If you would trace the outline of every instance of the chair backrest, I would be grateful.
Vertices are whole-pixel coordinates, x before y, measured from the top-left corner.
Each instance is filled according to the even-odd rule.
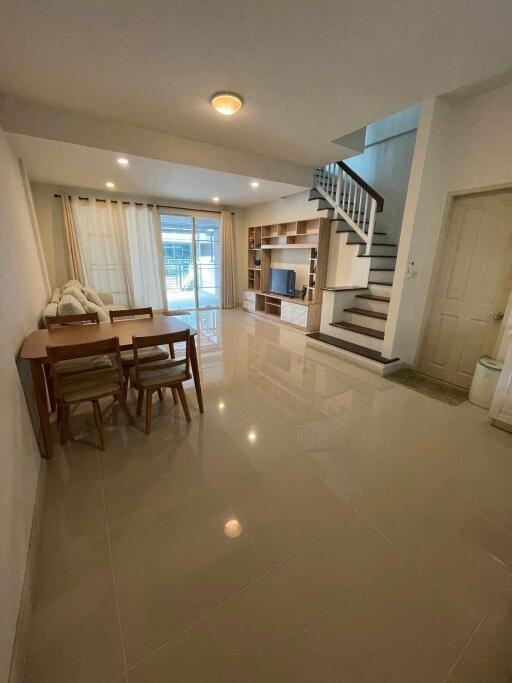
[[[109,355],[113,362],[112,368],[93,369],[79,372],[81,377],[85,376],[89,373],[93,373],[100,378],[102,374],[111,376],[114,370],[117,374],[119,383],[122,385],[124,381],[119,348],[119,340],[116,336],[107,339],[84,343],[71,345],[51,346],[46,346],[47,357],[50,368],[51,375],[54,381],[55,393],[58,398],[61,394],[60,389],[60,384],[63,380],[62,374],[55,372],[55,364],[61,361],[84,358],[93,356],[104,355]]]
[[[116,310],[110,310],[109,313],[111,322],[113,322],[115,318],[131,317],[148,315],[151,318],[153,318],[153,311],[152,307],[147,307],[143,308],[139,308]]]
[[[57,327],[76,324],[90,323],[99,324],[99,316],[97,312],[89,313],[67,315],[48,316],[44,318],[47,329],[49,329],[53,326]]]
[[[187,378],[190,378],[190,329],[181,331],[172,333],[168,333],[159,335],[132,337],[136,382],[138,383],[140,379],[140,370],[144,370],[146,378],[148,373],[161,371],[162,369],[182,366]],[[185,342],[185,352],[183,357],[179,358],[158,361],[155,365],[139,360],[139,350],[148,347],[164,345],[169,345],[169,348],[174,348],[174,344]]]

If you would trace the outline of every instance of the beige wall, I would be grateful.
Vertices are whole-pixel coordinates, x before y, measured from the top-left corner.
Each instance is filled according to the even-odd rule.
[[[17,160],[12,154],[0,128],[0,318],[2,322],[2,334],[0,338],[0,433],[2,437],[0,464],[0,683],[8,681],[9,667],[25,571],[40,463],[40,459],[20,378],[27,376],[27,368],[17,358],[24,337],[35,327],[46,298],[46,292],[24,188]]]
[[[512,86],[507,86],[464,101],[452,101],[440,98],[423,103],[404,217],[397,268],[383,353],[387,356],[397,355],[407,363],[414,364],[419,350],[430,285],[441,229],[451,194],[467,193],[499,186],[512,186],[512,129],[511,122],[512,100]],[[414,260],[417,278],[405,279],[407,264]],[[511,318],[503,323],[510,328],[512,324]]]

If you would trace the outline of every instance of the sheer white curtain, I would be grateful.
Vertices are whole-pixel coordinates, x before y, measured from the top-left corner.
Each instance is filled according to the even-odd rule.
[[[163,310],[165,298],[163,294],[162,277],[162,264],[159,229],[157,235],[154,214],[150,207],[131,203],[122,205],[126,253],[126,259],[128,264],[127,275],[129,293],[133,306],[138,307],[152,306],[156,310]]]
[[[72,214],[83,268],[84,283],[91,286],[100,293],[107,292],[112,294],[114,303],[130,307],[140,307],[151,306],[156,310],[163,310],[165,301],[163,279],[163,266],[158,219],[153,209],[145,205],[140,205],[73,197],[71,201]]]
[[[221,256],[221,307],[225,309],[234,308],[236,304],[236,253],[234,227],[234,221],[231,212],[223,211],[222,210],[220,224]]]
[[[79,246],[75,222],[73,216],[70,198],[63,193],[62,198],[63,214],[68,250],[68,255],[71,278],[84,282],[84,273],[82,259]]]
[[[99,202],[93,199],[81,199],[77,197],[72,197],[71,202],[72,211],[84,273],[84,283],[92,287],[100,293],[112,293],[114,303],[130,307],[131,301],[128,290],[126,252],[124,247],[123,218],[120,204],[107,201]]]

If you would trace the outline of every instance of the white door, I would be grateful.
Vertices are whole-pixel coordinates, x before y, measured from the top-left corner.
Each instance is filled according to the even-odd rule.
[[[499,314],[504,313],[512,287],[512,191],[469,196],[455,199],[443,247],[432,308],[420,360],[420,370],[426,374],[465,388],[470,386],[476,361],[483,354],[492,355],[500,327]]]

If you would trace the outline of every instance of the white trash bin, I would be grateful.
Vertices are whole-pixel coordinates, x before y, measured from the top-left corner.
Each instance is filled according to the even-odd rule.
[[[494,394],[502,370],[503,362],[494,360],[488,356],[482,356],[477,362],[469,394],[469,401],[476,405],[485,408],[489,408],[492,402]]]

